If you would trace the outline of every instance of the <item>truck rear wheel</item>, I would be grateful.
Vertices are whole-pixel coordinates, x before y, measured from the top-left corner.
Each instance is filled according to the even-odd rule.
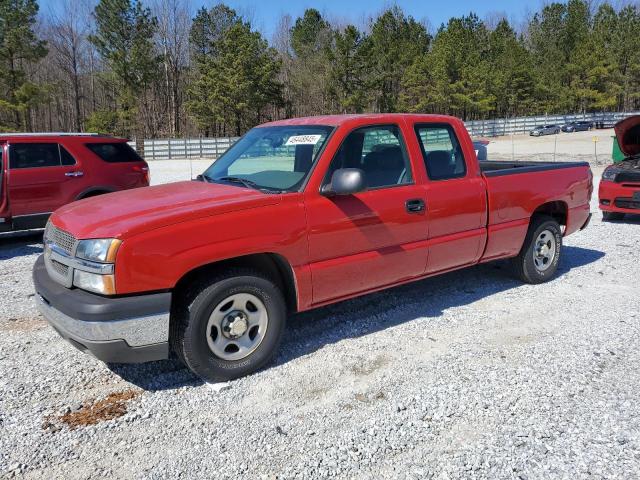
[[[615,212],[603,211],[603,220],[606,221],[619,221],[623,219],[625,214],[620,212]]]
[[[228,271],[210,280],[203,286],[201,282],[196,282],[185,291],[185,297],[172,311],[171,344],[173,350],[188,368],[207,382],[226,381],[247,375],[265,366],[273,357],[279,345],[286,323],[286,307],[282,293],[275,283],[261,272],[243,268]]]
[[[533,217],[522,248],[518,256],[512,259],[512,266],[517,276],[525,283],[536,284],[548,281],[555,275],[561,255],[562,245],[562,234],[559,223],[551,217],[544,215],[537,215]]]

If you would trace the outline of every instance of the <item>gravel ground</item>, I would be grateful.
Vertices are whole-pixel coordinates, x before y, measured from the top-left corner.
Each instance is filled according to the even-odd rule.
[[[441,276],[292,317],[276,364],[252,376],[222,385],[205,385],[174,361],[111,367],[78,352],[48,328],[33,306],[30,269],[41,249],[41,233],[0,238],[0,283],[4,299],[0,304],[0,476],[32,478],[164,478],[168,477],[223,478],[484,478],[489,479],[640,478],[640,372],[640,314],[637,297],[640,274],[640,216],[618,223],[603,223],[597,212],[589,229],[567,238],[558,278],[540,286],[523,285],[509,276],[501,264],[485,265]],[[183,162],[152,163],[153,182],[189,178]]]
[[[488,153],[490,159],[503,160],[568,161],[588,161],[594,165],[603,164],[610,162],[612,150],[614,133],[613,129],[605,129],[582,132],[566,133],[536,137],[525,135],[518,135],[489,138]]]

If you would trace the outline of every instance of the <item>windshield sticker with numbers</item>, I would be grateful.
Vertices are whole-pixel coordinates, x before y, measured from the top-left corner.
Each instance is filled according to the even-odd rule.
[[[322,135],[316,134],[311,135],[301,135],[291,136],[287,141],[285,145],[287,146],[300,145],[315,145],[320,139]]]

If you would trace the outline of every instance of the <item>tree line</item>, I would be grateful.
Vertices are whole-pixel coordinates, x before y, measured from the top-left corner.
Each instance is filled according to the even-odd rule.
[[[94,131],[138,138],[239,135],[259,122],[286,117],[318,114],[403,111],[453,114],[465,120],[574,112],[633,110],[640,108],[640,8],[636,3],[616,8],[606,1],[598,4],[585,0],[549,3],[516,26],[498,13],[482,20],[474,13],[452,19],[433,30],[395,6],[384,9],[358,26],[329,20],[316,9],[307,9],[299,18],[283,15],[269,41],[252,24],[250,19],[222,3],[192,12],[189,0],[64,0],[56,11],[40,12],[37,0],[0,0],[0,131]]]

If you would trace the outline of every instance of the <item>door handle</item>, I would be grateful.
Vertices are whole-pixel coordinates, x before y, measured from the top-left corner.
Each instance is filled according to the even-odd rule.
[[[424,200],[420,199],[410,199],[412,200],[407,200],[405,203],[406,211],[409,213],[418,213],[422,212],[426,209],[426,205]]]
[[[77,171],[73,172],[67,172],[66,171],[65,176],[70,177],[81,177],[85,174],[81,171]]]

